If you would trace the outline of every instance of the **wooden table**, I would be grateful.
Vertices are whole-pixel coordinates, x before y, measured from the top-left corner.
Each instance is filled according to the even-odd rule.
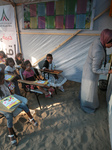
[[[10,82],[17,76],[15,74],[6,73],[5,75],[9,75],[14,76],[9,80],[10,79],[6,79],[4,80]]]
[[[19,79],[18,82],[24,83],[30,85],[34,85],[43,87],[48,85],[46,84],[36,83],[36,81],[32,81],[24,80]]]
[[[41,72],[44,72],[44,80],[45,78],[45,73],[48,73],[48,80],[49,78],[49,74],[51,74],[58,75],[64,71],[60,70],[48,70],[50,71],[46,70],[40,69]]]

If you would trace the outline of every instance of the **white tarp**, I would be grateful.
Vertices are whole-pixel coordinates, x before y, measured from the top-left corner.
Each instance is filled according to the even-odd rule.
[[[63,70],[63,74],[67,77],[67,79],[74,81],[81,82],[82,72],[83,66],[86,60],[88,52],[90,45],[98,36],[76,36],[60,48],[53,53],[54,59],[55,62],[58,68]],[[21,35],[21,39],[22,49],[25,59],[30,59],[33,63],[48,53],[68,38],[71,36],[63,35],[46,35],[32,34],[35,33],[74,33],[78,30],[45,30],[40,30],[36,29],[30,30],[32,29],[25,30],[21,27],[23,27],[23,11],[22,6],[19,6],[17,10],[18,14],[19,23],[20,31],[25,33]],[[101,33],[102,30],[106,28],[110,28],[111,23],[112,25],[112,20],[109,16],[109,11],[105,12],[101,17],[94,21],[94,31],[86,30],[84,30],[80,33]],[[108,1],[104,0],[100,1],[96,0],[96,4],[95,15],[96,16],[108,7],[109,7],[111,0]],[[111,48],[109,51],[107,49],[107,54],[111,54],[112,50]],[[101,74],[100,78],[104,78],[106,79],[107,77]],[[108,63],[107,68],[109,68],[109,64]],[[106,21],[103,20],[107,19],[106,20]]]
[[[14,12],[14,8],[10,5],[6,5],[4,6],[0,6],[0,50],[2,50],[9,56],[7,57],[11,57],[15,58],[15,54],[17,53],[17,41],[16,34],[15,23]]]

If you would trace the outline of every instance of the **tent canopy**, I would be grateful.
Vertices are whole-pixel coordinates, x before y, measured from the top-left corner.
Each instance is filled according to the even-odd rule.
[[[13,2],[17,4],[21,4],[20,3],[22,4],[27,3],[33,3],[44,2],[55,1],[59,1],[57,0],[1,0],[0,3],[0,5],[7,5],[11,2]]]

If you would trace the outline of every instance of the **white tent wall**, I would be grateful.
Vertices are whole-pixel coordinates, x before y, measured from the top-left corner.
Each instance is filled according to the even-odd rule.
[[[30,59],[33,63],[48,53],[53,49],[59,45],[69,37],[71,36],[69,35],[40,35],[35,33],[74,33],[78,30],[52,30],[43,29],[45,30],[34,29],[30,29],[24,30],[23,27],[23,10],[22,6],[18,6],[17,9],[18,18],[19,26],[21,34],[20,36],[21,40],[22,51],[25,59]],[[67,79],[74,81],[81,82],[82,71],[88,52],[90,45],[93,41],[95,39],[99,37],[97,36],[78,36],[78,35],[66,43],[63,47],[61,47],[53,53],[54,61],[59,69],[61,69],[65,72],[62,73],[67,77]],[[112,19],[109,15],[109,11],[105,12],[101,17],[94,21],[94,30],[92,31],[88,30],[84,30],[80,33],[100,33],[103,29],[108,28],[112,29]],[[110,6],[111,0],[105,1],[107,0],[104,0],[100,1],[96,0],[95,16],[96,16],[108,7]],[[101,78],[106,78],[106,76],[101,76]],[[112,49],[109,51],[109,55],[111,53]],[[109,65],[106,66],[109,68]]]
[[[109,16],[109,9],[108,11],[104,13],[104,14],[94,21],[94,23],[93,27],[94,25],[93,29],[96,30],[100,30],[100,31],[106,28],[112,29],[112,17]],[[109,7],[111,3],[111,0],[100,0],[102,1],[96,0],[96,1],[95,16],[99,15],[99,14]]]
[[[108,111],[109,125],[110,139],[111,145],[111,149],[112,147],[112,75],[110,75],[108,86],[106,96],[106,98],[108,106]]]

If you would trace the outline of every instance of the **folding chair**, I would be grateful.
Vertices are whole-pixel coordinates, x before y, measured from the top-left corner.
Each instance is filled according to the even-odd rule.
[[[43,65],[45,61],[45,59],[41,61],[37,64],[36,68],[41,69],[43,68]],[[45,80],[45,72],[41,72],[39,69],[39,72],[42,76]],[[52,87],[55,89],[55,94],[57,94],[57,92],[56,87]],[[49,78],[49,77],[48,76],[48,78]]]
[[[29,88],[29,90],[27,90],[26,85],[27,85],[29,84],[22,83],[22,88],[24,89],[25,93],[25,98],[27,94],[27,92],[34,93],[37,99],[40,109],[41,109],[40,101],[39,100],[39,96],[43,94],[43,92],[39,91],[41,90],[35,89],[33,90]],[[19,71],[21,79],[24,80],[23,75],[24,69],[22,67]],[[34,72],[35,73],[34,69],[32,67],[32,69]]]

